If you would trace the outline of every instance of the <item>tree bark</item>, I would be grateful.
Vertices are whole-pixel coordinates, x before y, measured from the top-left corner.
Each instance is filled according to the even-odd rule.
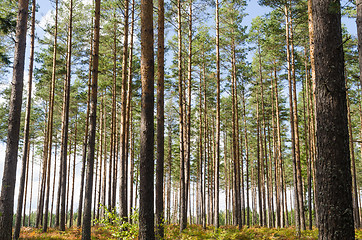
[[[355,239],[354,230],[352,195],[352,184],[349,146],[346,95],[344,72],[344,62],[341,23],[340,2],[333,0],[315,0],[313,3],[313,17],[315,44],[316,98],[316,134],[317,138],[316,183],[316,192],[318,212],[319,239],[323,240],[344,239]]]
[[[71,65],[72,41],[72,29],[73,7],[73,0],[70,0],[69,13],[68,39],[67,46],[68,44],[67,55],[67,63],[66,67],[67,69],[67,73],[66,78],[64,82],[63,109],[62,114],[62,122],[61,145],[61,159],[60,161],[62,165],[61,170],[62,168],[61,180],[59,184],[61,184],[61,193],[60,216],[60,221],[59,228],[61,231],[65,231],[66,217],[66,191],[67,181],[66,183],[67,176],[66,171],[67,173],[67,155],[68,139],[69,117],[70,92]]]
[[[158,48],[157,57],[158,67],[157,71],[158,75],[157,92],[157,155],[156,178],[156,239],[164,239],[164,201],[163,197],[164,173],[164,0],[158,0]]]
[[[19,190],[17,208],[15,226],[13,239],[18,239],[20,232],[22,211],[24,196],[25,179],[26,175],[27,163],[27,158],[28,158],[30,143],[29,145],[30,137],[30,122],[32,94],[32,80],[33,74],[34,52],[35,26],[35,0],[33,0],[32,3],[31,26],[31,31],[30,56],[29,70],[28,89],[28,96],[27,100],[25,120],[24,133],[24,138],[22,160],[22,166],[21,173]]]
[[[120,179],[120,195],[119,193],[120,201],[120,213],[121,217],[126,218],[128,217],[127,197],[127,158],[126,154],[127,150],[126,150],[128,138],[127,129],[127,122],[126,118],[127,116],[126,111],[127,103],[126,105],[127,99],[127,77],[128,71],[127,67],[128,51],[128,33],[129,1],[125,0],[124,5],[125,3],[125,8],[124,12],[125,16],[124,23],[124,43],[123,48],[122,79],[122,92],[121,96],[122,100],[121,99],[122,104],[121,125],[121,138],[120,143],[121,147],[120,148],[121,156]]]
[[[92,72],[91,91],[91,95],[90,110],[88,140],[87,163],[86,184],[85,190],[84,209],[82,231],[82,240],[91,240],[91,216],[92,198],[93,178],[95,147],[96,129],[97,119],[96,115],[97,111],[97,101],[98,79],[99,48],[100,28],[100,4],[101,0],[96,0],[95,3],[94,28],[94,43],[92,53]]]
[[[12,229],[15,185],[18,152],[19,134],[20,128],[21,112],[23,89],[24,63],[25,55],[28,10],[28,0],[19,0],[18,5],[18,14],[16,28],[14,61],[12,85],[9,110],[8,129],[6,150],[4,164],[4,169],[0,199],[0,239],[6,240],[10,240],[12,236]]]
[[[139,240],[152,240],[155,238],[154,229],[154,154],[153,150],[154,142],[154,65],[153,38],[153,2],[150,0],[142,0],[141,3],[141,78],[142,86],[141,109],[140,158],[140,193],[139,228]]]

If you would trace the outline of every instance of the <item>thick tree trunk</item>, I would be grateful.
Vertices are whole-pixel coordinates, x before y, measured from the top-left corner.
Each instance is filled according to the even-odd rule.
[[[155,238],[154,229],[154,153],[153,149],[154,143],[154,65],[153,38],[153,2],[150,0],[142,0],[141,3],[141,76],[142,86],[141,111],[140,156],[140,193],[139,228],[139,240],[152,240]]]
[[[18,5],[18,13],[15,40],[15,46],[13,74],[11,93],[9,110],[8,129],[6,152],[5,151],[4,169],[0,199],[0,239],[6,240],[10,240],[12,236],[13,210],[14,204],[14,195],[16,178],[16,174],[18,151],[21,112],[23,89],[24,62],[25,58],[26,36],[27,28],[28,6],[28,0],[19,0]]]
[[[348,140],[348,128],[346,94],[344,71],[344,62],[341,23],[340,2],[328,0],[315,0],[313,3],[313,17],[315,44],[316,98],[316,129],[317,143],[316,178],[316,189],[318,212],[319,239],[323,240],[344,239],[354,239],[354,225],[353,216],[351,166]]]
[[[84,209],[82,229],[82,240],[91,240],[91,216],[92,198],[93,178],[95,147],[96,130],[97,100],[98,78],[99,47],[100,27],[100,4],[101,0],[96,0],[95,3],[94,28],[94,43],[92,51],[92,70],[91,93],[90,111],[89,124],[89,130],[88,134],[89,138],[88,142],[87,161],[86,183],[85,188]]]

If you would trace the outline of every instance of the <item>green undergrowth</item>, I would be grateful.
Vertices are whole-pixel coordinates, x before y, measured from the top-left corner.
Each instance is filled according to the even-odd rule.
[[[201,225],[190,225],[180,234],[178,225],[172,224],[165,226],[165,240],[207,239],[241,240],[266,239],[293,240],[293,239],[297,240],[318,239],[318,231],[317,229],[302,231],[299,236],[294,228],[283,228],[279,229],[275,228],[253,227],[248,228],[244,226],[240,231],[237,227],[231,226],[221,226],[217,231],[211,226],[209,226],[204,230]],[[66,231],[62,232],[52,228],[46,233],[42,233],[41,230],[33,228],[22,228],[21,232],[20,239],[39,239],[46,240],[44,239],[61,240],[76,240],[81,239],[81,229],[75,228],[66,229]],[[114,234],[114,231],[105,229],[98,225],[92,227],[92,239],[106,240],[125,239],[132,239],[137,240],[137,232],[133,232],[134,236],[130,238],[130,234],[125,234],[124,237]],[[362,240],[362,230],[356,230],[356,239]]]
[[[210,226],[205,229],[203,229],[201,225],[192,225],[187,228],[180,234],[178,225],[168,225],[166,228],[166,234],[165,239],[214,239],[237,240],[262,239],[302,239],[300,240],[309,239],[318,239],[318,234],[317,230],[309,230],[303,231],[298,235],[294,228],[282,228],[284,229],[269,228],[253,227],[249,228],[245,227],[240,230],[236,227],[232,226],[223,226],[216,230],[211,226]]]

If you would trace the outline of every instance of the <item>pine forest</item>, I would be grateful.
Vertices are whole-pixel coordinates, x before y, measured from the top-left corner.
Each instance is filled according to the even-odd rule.
[[[0,0],[0,175],[2,179],[0,199],[0,239],[141,239],[304,239],[341,240],[362,239],[362,0],[43,0]]]

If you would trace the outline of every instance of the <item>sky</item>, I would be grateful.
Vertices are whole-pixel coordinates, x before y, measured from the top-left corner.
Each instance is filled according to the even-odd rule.
[[[36,31],[38,36],[43,34],[42,27],[44,27],[46,22],[49,21],[50,12],[55,4],[50,2],[49,0],[38,0],[39,10],[36,14],[37,14],[37,18],[38,24]],[[256,0],[250,0],[247,7],[245,12],[248,14],[243,21],[244,25],[249,26],[253,18],[262,15],[266,13],[271,10],[268,8],[259,6]],[[39,165],[35,165],[34,171],[33,188],[33,202],[32,209],[36,209],[36,197],[38,190],[39,177],[40,169]],[[342,21],[347,27],[351,35],[356,36],[356,25],[354,19],[349,19],[344,17]],[[4,165],[5,151],[5,144],[0,142],[0,179],[2,179]],[[17,178],[15,194],[15,203],[14,210],[16,209],[16,205],[18,192],[18,184],[20,177],[21,165],[21,161],[19,158],[18,162],[17,173]],[[26,83],[27,82],[28,68],[29,49],[27,48],[24,77]],[[79,193],[80,178],[77,173],[75,180],[75,193]],[[76,172],[80,173],[80,159],[77,159]],[[75,202],[74,206],[78,206],[78,198],[76,194]],[[224,203],[221,203],[221,208],[224,208]],[[11,74],[9,74],[9,83],[11,79]],[[35,46],[35,51],[39,47]],[[29,40],[26,46],[29,46]],[[224,198],[221,197],[222,202]],[[38,159],[41,157],[37,157]]]

